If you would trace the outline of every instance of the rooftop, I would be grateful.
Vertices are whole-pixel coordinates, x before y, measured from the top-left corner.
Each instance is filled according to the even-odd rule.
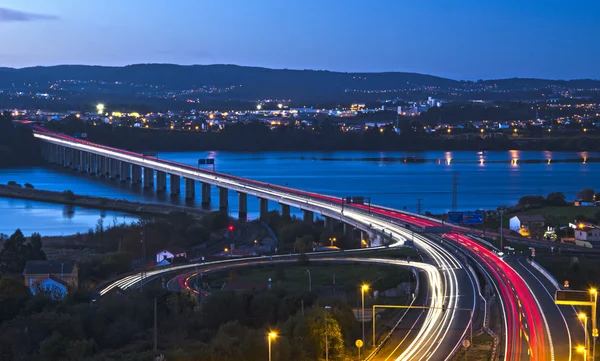
[[[31,261],[32,260],[26,262],[25,268],[23,272],[24,275],[37,274],[60,274],[62,273],[67,274],[72,273],[75,267],[76,263],[74,260],[39,260]]]

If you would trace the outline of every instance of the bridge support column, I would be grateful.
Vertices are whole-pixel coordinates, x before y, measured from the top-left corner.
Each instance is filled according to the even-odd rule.
[[[241,191],[238,195],[239,220],[243,222],[247,220],[248,216],[247,205],[247,194],[245,193],[241,193]]]
[[[202,207],[207,207],[210,205],[211,201],[211,185],[208,183],[201,183],[202,199]]]
[[[87,152],[81,151],[80,153],[81,163],[81,167],[80,171],[83,173],[84,173],[88,172],[89,160],[88,162],[89,153]]]
[[[195,198],[195,183],[193,179],[191,179],[185,178],[185,186],[186,192],[185,196],[186,200],[191,200]]]
[[[97,173],[96,160],[96,154],[90,153],[89,168],[89,172],[91,175],[95,175]]]
[[[268,200],[263,198],[258,198],[259,202],[259,219],[261,220],[265,220],[267,216],[268,210]]]
[[[290,206],[286,204],[280,204],[281,206],[281,212],[282,218],[289,219],[291,214],[290,210]]]
[[[156,174],[156,180],[157,186],[156,188],[157,192],[162,192],[166,191],[166,178],[167,174],[165,172],[161,171],[157,171]]]
[[[144,170],[143,183],[144,188],[152,188],[154,184],[154,170],[150,168],[144,166]]]
[[[119,179],[121,175],[120,174],[121,166],[121,162],[115,159],[111,159],[111,179]]]
[[[170,194],[173,195],[179,195],[180,193],[180,176],[172,174],[169,175],[170,181]]]
[[[327,216],[323,216],[324,218],[324,226],[326,230],[332,231],[334,227],[334,221],[331,217]]]
[[[344,235],[349,236],[351,236],[354,230],[354,226],[350,225],[346,223],[344,223],[343,226],[343,231]]]
[[[76,150],[75,150],[73,154],[73,169],[77,171],[79,170],[81,158],[81,152]]]
[[[132,184],[140,184],[142,180],[142,167],[139,165],[132,164],[132,168],[131,170],[132,174],[131,176],[132,180]]]
[[[219,211],[223,212],[227,212],[228,208],[228,189],[223,187],[218,187],[219,191]]]
[[[314,214],[312,211],[304,210],[303,219],[304,217],[304,222],[311,224],[314,222]]]
[[[127,162],[122,161],[121,164],[120,171],[121,181],[129,181],[131,178],[131,164]]]

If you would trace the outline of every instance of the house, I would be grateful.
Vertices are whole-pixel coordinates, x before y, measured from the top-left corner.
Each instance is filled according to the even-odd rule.
[[[61,298],[67,293],[69,289],[76,289],[79,284],[79,266],[74,260],[36,260],[34,261],[27,261],[23,273],[25,286],[29,288],[34,294],[40,290],[56,293],[55,298],[62,294]]]
[[[519,215],[511,218],[509,223],[511,230],[519,233],[523,236],[529,237],[530,236],[538,238],[545,233],[545,218],[540,215]]]
[[[183,248],[177,247],[171,247],[161,250],[156,253],[156,262],[159,263],[164,260],[167,259],[167,260],[171,260],[175,258],[187,258],[187,252]]]
[[[600,243],[600,228],[596,227],[583,227],[581,228],[577,228],[574,232],[575,238],[576,240],[585,241],[592,243]]]

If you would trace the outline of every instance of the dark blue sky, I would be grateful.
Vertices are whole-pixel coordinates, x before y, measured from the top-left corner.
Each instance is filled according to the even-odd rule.
[[[570,78],[600,78],[600,0],[263,0],[0,0],[0,66],[22,67],[38,65],[73,64],[122,65],[137,63],[215,64],[222,63],[280,68],[337,70],[342,71],[403,71],[424,73],[460,79],[519,77]]]

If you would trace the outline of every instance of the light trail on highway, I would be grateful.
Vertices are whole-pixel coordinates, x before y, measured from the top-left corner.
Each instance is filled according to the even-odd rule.
[[[410,238],[435,264],[435,272],[428,273],[431,290],[431,297],[428,301],[430,307],[418,334],[411,343],[396,359],[398,361],[431,359],[440,360],[450,356],[451,352],[442,352],[447,356],[441,357],[436,354],[446,337],[452,323],[458,320],[455,309],[461,293],[458,288],[466,286],[458,283],[457,272],[466,272],[461,264],[453,254],[433,241],[413,232],[393,221],[397,220],[421,227],[436,226],[440,224],[410,215],[371,206],[370,213],[360,207],[344,205],[341,199],[269,184],[209,171],[156,158],[103,146],[69,137],[36,129],[34,136],[45,141],[75,149],[113,158],[208,183],[217,185],[303,209],[307,207],[329,217],[333,217],[350,224],[358,224],[365,230],[381,229],[384,234],[396,241],[396,245],[400,245]],[[197,264],[171,267],[167,270],[153,270],[124,277],[101,290],[100,294],[103,295],[115,288],[127,289],[138,283],[144,278],[153,278],[165,273],[183,270],[202,265]],[[531,335],[537,336],[538,332],[530,332],[530,346],[539,344],[535,340],[531,341]],[[462,338],[454,341],[452,351],[456,350]],[[522,284],[517,284],[519,292],[527,292]],[[470,307],[475,307],[475,293],[473,290],[473,302]],[[507,338],[510,343],[513,348],[515,339]],[[537,357],[539,350],[536,346],[533,355]],[[222,262],[235,262],[239,260],[227,260]],[[469,327],[464,327],[463,337]],[[472,279],[470,287],[475,288]],[[507,313],[507,317],[517,316]]]

